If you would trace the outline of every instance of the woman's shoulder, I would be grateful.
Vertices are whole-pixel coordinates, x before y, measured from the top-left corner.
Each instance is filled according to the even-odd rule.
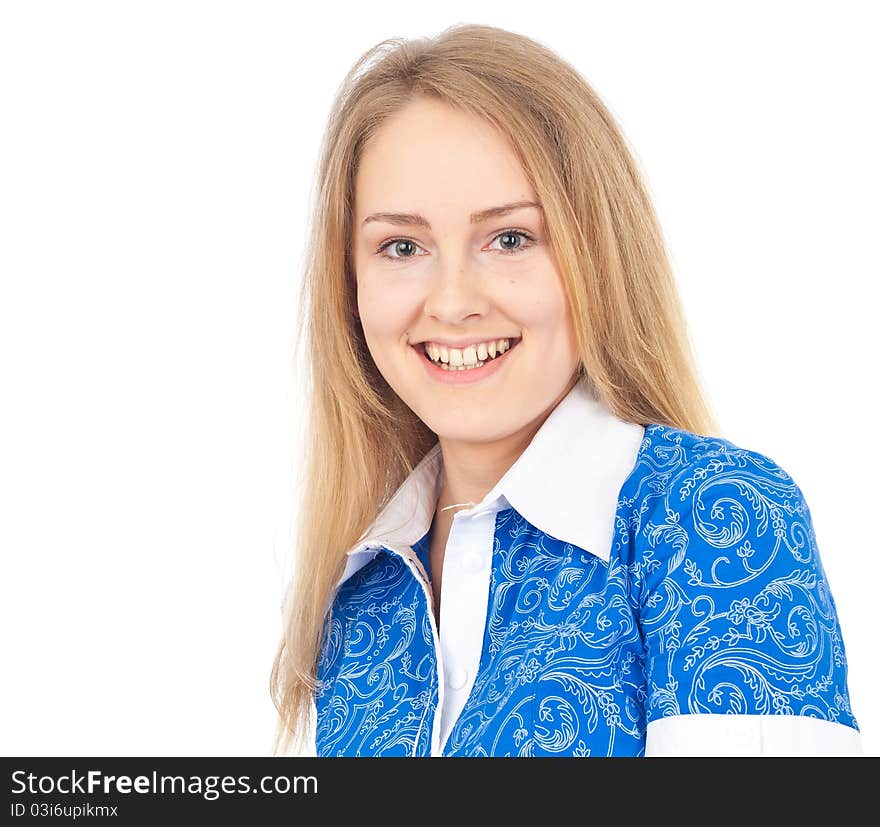
[[[632,510],[629,521],[636,533],[636,548],[647,569],[655,567],[667,576],[675,572],[686,581],[739,582],[740,578],[752,579],[759,560],[776,562],[764,570],[765,576],[790,563],[822,572],[811,513],[802,489],[787,469],[765,452],[716,436],[707,436],[660,424],[647,425],[634,469],[622,495]]]
[[[766,588],[779,577],[798,579],[811,588],[825,579],[812,517],[804,492],[789,472],[767,453],[715,436],[710,437],[655,423],[646,427],[636,466],[628,481],[628,501],[632,509],[629,522],[635,533],[635,547],[646,594],[675,581],[678,589],[723,588],[728,595],[748,586]]]
[[[724,500],[744,504],[755,501],[755,496],[759,491],[767,503],[775,502],[782,506],[804,499],[802,490],[787,469],[764,451],[742,445],[720,436],[709,436],[662,424],[649,424],[645,428],[634,466],[622,489],[621,499],[640,513],[656,509],[678,511],[707,504],[709,498],[724,496]]]
[[[848,697],[846,652],[835,603],[822,563],[811,514],[802,490],[786,469],[765,453],[716,437],[707,437],[662,425],[647,426],[632,484],[630,526],[636,539],[627,555],[635,603],[648,654],[648,719],[697,712],[809,715],[858,728]]]
[[[684,429],[655,423],[646,426],[642,443],[639,450],[637,468],[647,472],[660,469],[665,477],[671,480],[677,476],[698,468],[717,473],[734,468],[747,469],[759,474],[763,472],[773,478],[785,481],[792,481],[791,475],[766,453],[751,447],[744,446],[719,436],[698,434]]]

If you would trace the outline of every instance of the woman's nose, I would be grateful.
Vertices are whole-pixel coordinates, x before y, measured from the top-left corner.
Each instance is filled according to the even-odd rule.
[[[426,313],[456,323],[474,314],[480,315],[486,312],[492,303],[486,291],[485,280],[475,267],[461,259],[452,264],[438,267],[430,279],[426,288],[425,309]]]

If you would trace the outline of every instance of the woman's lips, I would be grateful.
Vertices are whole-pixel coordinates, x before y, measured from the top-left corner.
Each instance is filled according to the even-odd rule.
[[[488,358],[481,367],[467,370],[448,370],[440,367],[429,358],[425,350],[425,342],[412,346],[419,356],[431,378],[444,384],[469,384],[487,379],[499,371],[508,361],[508,357],[519,345],[521,338],[508,340],[512,343],[506,352],[494,358]]]

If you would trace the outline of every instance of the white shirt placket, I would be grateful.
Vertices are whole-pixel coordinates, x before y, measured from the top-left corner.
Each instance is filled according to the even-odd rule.
[[[487,613],[489,588],[497,508],[458,513],[454,516],[443,560],[439,635],[442,657],[438,658],[438,668],[441,663],[444,672],[438,676],[444,683],[434,723],[434,736],[432,740],[432,755],[441,755],[449,735],[471,692],[480,663]]]

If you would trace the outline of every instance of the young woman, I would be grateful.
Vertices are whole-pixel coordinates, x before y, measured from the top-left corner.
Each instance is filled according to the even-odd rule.
[[[331,115],[320,164],[316,210],[304,281],[310,404],[296,574],[285,602],[285,632],[271,675],[279,722],[277,746],[304,745],[315,712],[314,751],[325,756],[567,756],[860,754],[860,733],[849,703],[844,643],[803,492],[771,458],[719,437],[701,391],[661,231],[624,139],[607,109],[575,69],[530,39],[491,26],[452,27],[433,39],[384,42],[361,57],[347,77]]]

